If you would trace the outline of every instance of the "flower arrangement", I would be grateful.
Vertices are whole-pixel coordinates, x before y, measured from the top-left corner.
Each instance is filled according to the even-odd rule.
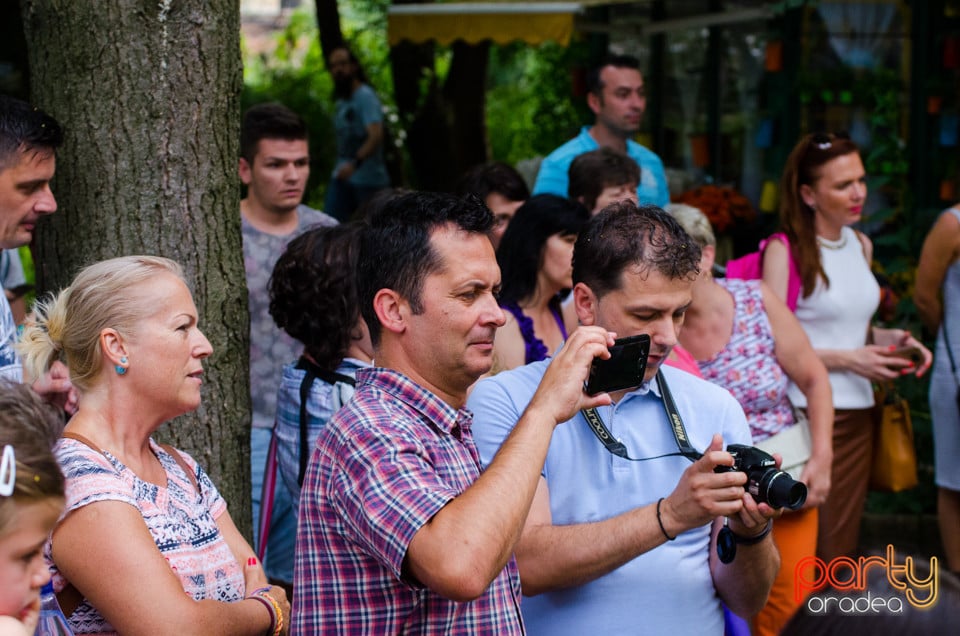
[[[710,185],[703,185],[684,192],[675,198],[676,202],[690,205],[699,209],[705,214],[711,223],[716,233],[722,233],[729,229],[740,220],[749,221],[755,219],[755,210],[748,199],[732,188],[724,186]]]

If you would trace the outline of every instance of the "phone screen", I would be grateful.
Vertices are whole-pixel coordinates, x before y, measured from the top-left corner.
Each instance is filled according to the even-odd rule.
[[[585,388],[586,392],[591,395],[599,393],[635,388],[642,385],[650,346],[650,337],[644,333],[639,335],[617,339],[609,350],[612,356],[606,360],[598,358],[594,359]]]

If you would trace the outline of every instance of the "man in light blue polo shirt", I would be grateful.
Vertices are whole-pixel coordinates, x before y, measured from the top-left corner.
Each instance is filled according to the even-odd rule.
[[[515,552],[525,598],[521,608],[529,634],[724,634],[723,602],[739,616],[751,616],[763,606],[781,561],[769,533],[776,511],[746,494],[744,472],[714,472],[714,467],[733,464],[733,457],[722,448],[731,443],[752,443],[742,408],[726,390],[680,370],[662,365],[675,344],[699,272],[700,250],[672,218],[658,208],[626,201],[610,205],[583,228],[574,249],[574,302],[581,325],[597,325],[622,337],[646,333],[651,339],[650,355],[641,387],[611,392],[612,404],[594,409],[614,438],[623,443],[629,460],[608,450],[581,413],[555,428],[534,499]],[[483,464],[487,466],[528,405],[544,374],[547,362],[518,367],[478,382],[466,403],[474,414],[473,433]],[[704,452],[699,461],[678,456],[678,442],[669,423],[656,375],[659,370],[667,383],[693,449]],[[734,558],[725,564],[717,557],[717,536],[726,522],[724,533],[736,545]]]
[[[653,152],[631,139],[639,131],[640,122],[646,106],[645,89],[637,58],[629,56],[609,56],[587,75],[587,104],[595,114],[595,125],[583,127],[580,134],[555,150],[542,161],[532,194],[550,193],[566,197],[568,190],[568,169],[573,159],[581,154],[602,147],[608,147],[630,156],[640,166],[641,180],[637,189],[639,203],[649,203],[662,207],[669,203],[669,191],[662,160]]]

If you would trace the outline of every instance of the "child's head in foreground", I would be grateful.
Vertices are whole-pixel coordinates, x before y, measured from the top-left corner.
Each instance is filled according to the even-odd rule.
[[[64,502],[64,480],[51,449],[62,427],[58,414],[26,386],[0,380],[0,617],[13,617],[22,622],[32,624],[26,631],[31,634],[35,624],[40,589],[51,577],[42,555],[43,546],[63,510]]]

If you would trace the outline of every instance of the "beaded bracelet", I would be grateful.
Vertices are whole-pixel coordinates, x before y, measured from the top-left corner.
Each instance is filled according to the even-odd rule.
[[[254,600],[262,604],[267,608],[271,618],[271,623],[266,633],[275,636],[279,634],[282,627],[282,612],[277,601],[265,593],[259,592],[246,598]]]
[[[665,498],[661,497],[657,502],[656,511],[657,520],[660,528],[664,536],[668,541],[672,541],[676,539],[676,536],[672,537],[667,533],[661,519],[661,505]]]

